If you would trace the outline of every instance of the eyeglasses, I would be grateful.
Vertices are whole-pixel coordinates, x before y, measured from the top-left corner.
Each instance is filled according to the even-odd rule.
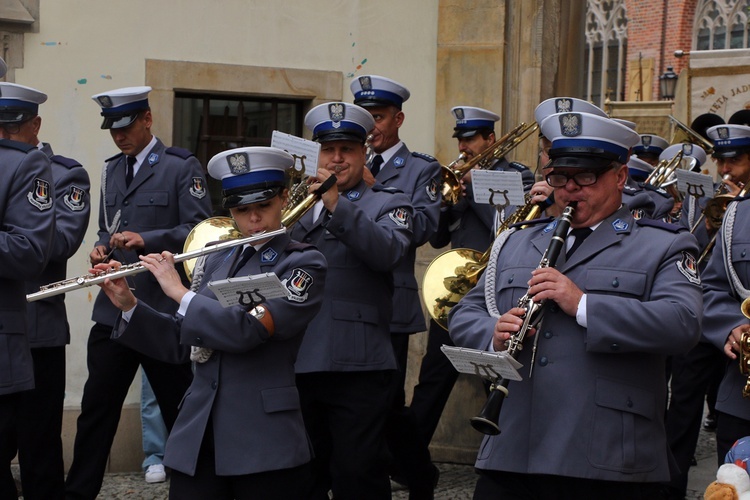
[[[558,172],[549,173],[545,177],[547,183],[552,187],[559,188],[565,186],[571,178],[579,187],[594,185],[597,181],[599,176],[612,168],[607,166],[607,168],[594,171],[584,171],[573,174]]]
[[[4,130],[9,134],[18,134],[22,126],[26,123],[32,119],[30,118],[19,122],[0,123],[0,128]]]

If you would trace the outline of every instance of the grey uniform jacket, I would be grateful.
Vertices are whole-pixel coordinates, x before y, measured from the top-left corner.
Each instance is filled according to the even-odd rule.
[[[703,274],[704,301],[703,336],[723,352],[724,345],[732,329],[750,322],[741,312],[740,307],[742,299],[734,290],[730,283],[725,266],[724,254],[726,250],[720,233],[717,237],[716,244]],[[734,269],[742,285],[746,289],[750,287],[750,201],[745,199],[738,203],[732,234],[731,256]],[[738,361],[727,358],[726,370],[717,395],[716,410],[750,421],[750,401],[742,397],[742,391],[748,378],[739,372]],[[720,231],[727,230],[725,222]]]
[[[98,240],[94,246],[103,245],[109,248],[110,235],[106,225],[114,226],[119,212],[119,227],[112,227],[113,232],[132,231],[140,234],[145,242],[144,254],[166,251],[177,253],[182,251],[185,239],[194,225],[211,215],[211,203],[201,165],[189,151],[179,148],[166,148],[162,142],[158,141],[151,151],[128,187],[125,182],[125,155],[119,154],[110,158],[104,168],[106,180],[100,205]],[[163,294],[155,278],[149,272],[132,275],[129,280],[136,296],[158,310],[176,312],[176,304]],[[94,305],[92,318],[95,322],[113,326],[119,312],[101,290]],[[138,255],[135,251],[116,250],[112,258],[124,263],[138,262]]]
[[[646,218],[651,219],[657,219],[656,215],[656,205],[654,197],[648,193],[632,179],[629,178],[622,192],[622,201],[630,210],[633,215],[636,219]]]
[[[636,222],[625,207],[606,219],[583,243],[568,263],[562,254],[556,267],[587,294],[587,329],[552,303],[539,330],[533,377],[528,378],[532,349],[529,340],[519,356],[523,381],[511,383],[499,417],[500,435],[483,439],[476,463],[477,468],[525,473],[549,474],[603,480],[653,482],[669,480],[664,418],[666,397],[665,360],[668,355],[687,352],[699,340],[702,305],[700,281],[696,271],[689,269],[697,246],[692,235],[659,221],[643,220]],[[547,226],[539,226],[513,233],[501,250],[494,279],[498,311],[502,314],[515,307],[528,288],[527,282],[550,242],[554,222]],[[488,350],[496,320],[487,313],[484,290],[488,270],[479,282],[451,312],[448,330],[457,346]]]
[[[343,371],[369,371],[395,369],[396,364],[390,337],[393,284],[392,272],[407,253],[412,240],[412,209],[407,196],[377,184],[370,189],[361,181],[356,187],[341,194],[334,214],[325,212],[314,222],[311,210],[291,229],[291,236],[296,240],[315,245],[324,255],[328,263],[328,272],[321,311],[307,329],[296,365],[296,373]]]
[[[56,199],[55,208],[56,229],[47,266],[41,274],[25,283],[27,293],[39,292],[40,286],[63,280],[67,277],[67,261],[76,253],[82,242],[88,227],[90,214],[89,175],[78,161],[54,154],[49,144],[43,144],[42,150],[50,159]],[[70,333],[65,304],[65,293],[29,303],[27,307],[28,331],[29,341],[32,348],[64,346],[70,342]]]
[[[265,304],[274,321],[275,332],[270,338],[266,329],[241,306],[223,307],[207,287],[209,281],[226,278],[241,249],[237,248],[209,255],[200,288],[188,307],[185,316],[162,314],[140,301],[129,323],[119,321],[114,334],[119,342],[162,361],[180,363],[188,360],[191,345],[215,349],[206,363],[194,363],[194,378],[182,401],[176,422],[167,441],[164,465],[193,476],[201,444],[210,418],[213,431],[216,474],[221,475],[241,475],[293,467],[309,462],[312,455],[301,414],[299,397],[295,383],[294,364],[305,328],[318,311],[323,300],[326,266],[324,257],[311,246],[292,242],[286,234],[270,241],[239,270],[237,277],[273,271],[290,291],[290,298],[269,299]]]
[[[52,248],[55,226],[53,178],[47,156],[35,147],[17,142],[0,139],[0,221],[0,318],[0,395],[13,393],[34,388],[33,367],[27,334],[26,299],[26,281],[40,274],[46,266]]]
[[[440,212],[439,186],[440,174],[440,165],[434,158],[418,153],[411,153],[404,144],[389,161],[382,166],[376,178],[378,182],[386,186],[397,188],[409,197],[414,211],[413,224],[413,240],[408,252],[393,273],[394,280],[393,315],[391,322],[391,331],[399,333],[412,333],[424,331],[426,327],[415,275],[415,261],[417,248],[427,242],[437,229]]]
[[[489,248],[495,237],[493,231],[495,216],[497,209],[489,204],[479,204],[474,202],[473,189],[471,183],[466,183],[466,192],[456,205],[448,208],[440,214],[438,230],[430,242],[434,248],[441,248],[450,242],[452,248],[467,248],[483,252]],[[534,175],[528,168],[519,163],[509,163],[504,159],[494,161],[491,169],[505,171],[520,171],[525,190],[529,190],[534,181]],[[513,213],[518,207],[510,206],[503,209],[506,217]]]

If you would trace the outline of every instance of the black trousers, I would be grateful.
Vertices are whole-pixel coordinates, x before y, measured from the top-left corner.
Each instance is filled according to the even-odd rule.
[[[639,483],[593,480],[560,476],[533,474],[523,474],[506,472],[479,470],[479,477],[473,498],[477,500],[570,500],[593,499],[622,500],[652,500],[660,498],[660,485],[656,483]]]
[[[298,500],[303,498],[311,477],[310,463],[292,468],[235,476],[218,476],[215,470],[215,455],[212,423],[209,421],[200,450],[194,475],[190,476],[178,471],[172,471],[170,480],[169,499],[174,500],[254,500],[258,499],[279,500]]]
[[[392,371],[365,371],[361,372],[323,372],[300,374],[296,376],[305,424],[314,448],[313,473],[312,483],[307,494],[301,498],[320,500],[327,500],[329,489],[336,500],[378,500],[391,498],[390,484],[387,472],[387,450],[385,444],[384,427],[391,404],[390,393]]]
[[[707,391],[712,384],[721,380],[727,360],[724,354],[711,344],[700,342],[685,355],[673,357],[671,365],[671,382],[670,401],[665,424],[669,446],[680,472],[673,475],[670,482],[670,489],[676,497],[683,498],[686,493],[690,463],[694,455],[699,436]]]
[[[192,379],[191,364],[173,365],[157,361],[130,349],[111,339],[112,327],[96,323],[92,328],[87,345],[87,363],[89,375],[84,387],[81,410],[77,425],[73,459],[66,482],[66,498],[94,500],[100,490],[110,450],[118,425],[124,400],[138,368],[141,364],[152,386],[168,430],[172,428],[178,412],[178,406]],[[143,332],[152,334],[157,332]]]
[[[15,438],[18,407],[20,400],[20,393],[7,394],[0,395],[0,500],[15,500],[18,496],[13,476],[10,468],[11,462],[16,454],[16,440]]]
[[[401,482],[405,481],[409,488],[411,500],[429,500],[433,498],[436,469],[432,464],[428,446],[430,441],[425,441],[411,407],[405,406],[405,382],[408,356],[409,334],[401,333],[392,333],[391,338],[397,362],[398,368],[391,385],[392,398],[390,411],[387,419],[385,432],[388,448],[392,456],[392,463],[390,469],[391,476],[395,477]]]
[[[427,347],[422,360],[419,376],[418,385],[415,386],[410,407],[415,418],[417,427],[424,442],[430,442],[438,425],[441,416],[459,374],[448,359],[440,349],[442,345],[454,345],[447,331],[437,324],[434,320],[430,320]]]
[[[31,350],[34,366],[35,389],[20,393],[19,416],[17,424],[17,444],[24,500],[58,500],[64,498],[65,493],[62,439],[61,439],[66,369],[65,346],[35,348]]]

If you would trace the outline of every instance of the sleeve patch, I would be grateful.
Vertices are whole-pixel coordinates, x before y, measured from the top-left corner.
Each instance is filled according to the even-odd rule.
[[[438,195],[438,180],[433,178],[430,182],[429,185],[425,187],[426,193],[429,199],[433,202],[437,201]]]
[[[394,221],[397,225],[408,228],[410,227],[410,216],[407,208],[400,207],[391,211],[389,214],[390,219]]]
[[[288,299],[295,302],[301,303],[306,301],[308,297],[308,292],[314,281],[312,276],[301,268],[294,268],[289,278],[282,281],[288,292]]]
[[[73,211],[75,212],[84,210],[86,206],[85,201],[85,190],[75,185],[71,185],[67,193],[64,195],[63,200],[64,204]]]
[[[687,252],[683,251],[682,254],[682,259],[676,263],[679,272],[687,278],[689,282],[697,285],[701,285],[701,281],[699,276],[697,263],[695,256]]]
[[[45,211],[52,208],[53,200],[51,195],[50,184],[48,181],[38,178],[34,179],[34,185],[33,190],[27,193],[27,198],[29,203],[41,211]]]
[[[191,186],[189,191],[192,196],[196,198],[201,199],[206,196],[207,192],[204,179],[201,177],[193,177]]]

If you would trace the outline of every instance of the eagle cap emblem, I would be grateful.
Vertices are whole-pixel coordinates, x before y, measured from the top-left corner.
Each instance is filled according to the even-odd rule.
[[[371,78],[368,76],[362,76],[358,78],[360,85],[362,88],[362,90],[372,90],[372,85]]]
[[[339,122],[343,120],[345,116],[345,109],[343,103],[331,103],[328,108],[331,121],[335,122]]]
[[[581,114],[575,113],[567,113],[559,116],[561,135],[568,137],[575,137],[581,135],[582,131],[582,118]]]
[[[559,113],[572,112],[572,101],[568,99],[559,99],[555,100],[555,104],[556,112]]]
[[[230,170],[232,174],[237,175],[247,173],[250,171],[249,158],[246,153],[237,153],[227,156],[227,160]]]
[[[728,127],[718,127],[717,132],[720,140],[721,139],[729,139],[729,131]]]

